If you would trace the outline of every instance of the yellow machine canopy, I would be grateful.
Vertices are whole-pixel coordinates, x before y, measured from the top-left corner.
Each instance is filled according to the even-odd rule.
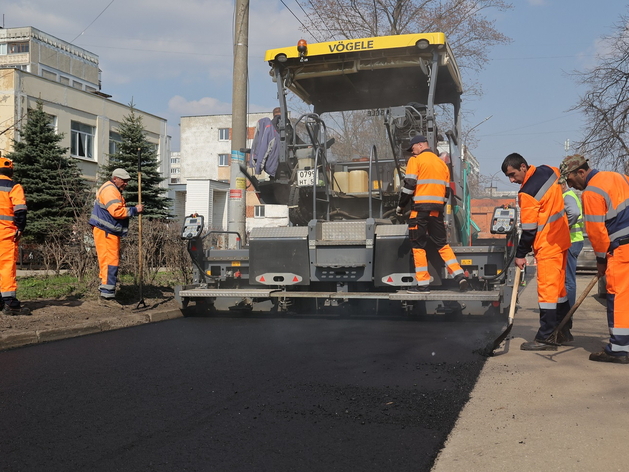
[[[287,87],[307,103],[313,105],[315,113],[382,108],[405,105],[411,102],[428,103],[430,78],[435,79],[434,104],[458,104],[462,90],[460,74],[451,50],[443,33],[427,33],[377,37],[318,43],[268,50],[265,56],[272,68],[271,73],[276,81],[278,69]]]

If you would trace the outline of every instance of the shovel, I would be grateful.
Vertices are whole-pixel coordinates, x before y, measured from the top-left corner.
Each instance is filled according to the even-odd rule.
[[[509,311],[508,322],[507,326],[503,333],[498,336],[494,342],[491,351],[492,353],[504,341],[511,331],[513,326],[514,316],[516,305],[517,298],[521,275],[522,270],[518,267],[516,267],[515,277],[514,282],[510,305]]]
[[[564,317],[558,326],[556,327],[547,340],[547,343],[558,345],[557,339],[560,332],[569,321],[572,317],[574,313],[585,299],[588,295],[592,289],[597,283],[600,275],[596,274],[589,283],[588,285],[581,294],[579,298]]]
[[[138,222],[138,265],[139,287],[139,294],[140,300],[136,306],[136,310],[142,307],[147,308],[143,295],[143,284],[142,251],[142,214],[139,214]],[[141,148],[138,148],[138,204],[142,204],[142,197],[141,154]]]

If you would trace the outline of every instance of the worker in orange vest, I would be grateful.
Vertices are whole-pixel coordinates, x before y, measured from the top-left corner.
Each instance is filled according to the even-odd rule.
[[[2,308],[2,313],[6,315],[31,315],[31,310],[22,306],[16,296],[17,285],[16,278],[18,251],[18,242],[24,231],[26,225],[27,207],[23,187],[12,180],[14,170],[12,161],[0,156],[0,287],[2,298],[0,304]]]
[[[565,158],[560,167],[568,185],[578,190],[583,190],[582,199],[586,232],[594,250],[597,260],[598,276],[606,275],[607,287],[607,313],[610,341],[603,350],[588,356],[591,361],[629,364],[629,354],[629,179],[621,173],[592,169],[583,155],[573,155]]]
[[[525,256],[533,249],[537,263],[538,298],[540,313],[540,327],[533,341],[523,343],[520,349],[532,351],[555,350],[553,343],[549,343],[549,338],[570,308],[565,285],[565,271],[567,259],[567,252],[571,245],[569,225],[565,211],[562,190],[558,182],[559,169],[545,165],[536,167],[529,164],[520,154],[512,153],[504,159],[501,169],[510,181],[521,185],[518,195],[522,233],[516,250],[515,263],[522,271],[526,263]],[[566,343],[574,340],[568,328],[564,328],[557,339],[559,343]]]
[[[101,299],[114,299],[119,263],[120,238],[127,234],[129,218],[143,212],[143,205],[139,204],[134,207],[127,207],[122,194],[130,179],[129,173],[120,167],[113,171],[111,180],[104,183],[97,192],[95,204],[89,222],[93,227],[93,232],[99,263],[101,284],[99,288]]]
[[[425,250],[429,237],[436,246],[440,256],[443,260],[449,273],[457,283],[461,291],[467,290],[469,285],[464,273],[447,241],[443,212],[450,190],[450,172],[444,161],[431,151],[426,138],[421,135],[415,135],[410,142],[410,147],[406,150],[414,155],[408,161],[402,190],[396,212],[397,216],[403,216],[405,207],[412,199],[413,203],[409,223],[409,238],[411,242],[415,269],[415,277],[417,284],[410,289],[409,293],[428,293],[430,281],[427,258]]]

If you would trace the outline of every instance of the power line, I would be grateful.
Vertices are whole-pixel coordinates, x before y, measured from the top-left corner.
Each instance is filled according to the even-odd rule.
[[[71,44],[85,32],[91,25],[95,23],[100,16],[111,6],[115,0],[111,0],[109,4],[102,10],[86,28],[84,28],[82,32],[69,42]],[[2,134],[6,133],[8,131],[12,128],[14,128],[27,116],[25,115],[8,128],[3,131]],[[44,58],[40,58],[39,62],[40,64],[46,59],[52,56],[56,51],[52,51],[48,56]],[[0,77],[1,78],[9,74],[9,72]]]
[[[153,52],[164,54],[192,55],[202,56],[219,57],[232,57],[232,54],[218,54],[202,53],[175,51],[155,50],[151,49],[137,48],[126,48],[109,46],[93,45],[84,45],[87,47],[96,47],[102,49],[126,50],[130,51]]]
[[[286,8],[302,26],[315,40],[319,42],[317,38],[304,24],[295,14],[287,5],[284,1],[285,0],[280,0],[280,1]]]
[[[324,20],[323,19],[318,10],[314,5],[312,2],[312,0],[308,0],[312,8],[312,9],[317,15],[330,34],[333,40],[337,39],[328,26],[326,21]]]
[[[83,31],[72,40],[69,42],[72,43],[78,38],[82,35],[83,35],[86,30],[104,13],[115,0],[111,0],[111,1],[97,16]]]
[[[298,0],[295,0],[295,3],[299,6],[306,16],[313,26],[315,24],[312,19],[306,11]],[[317,27],[318,32],[321,33],[321,29]]]

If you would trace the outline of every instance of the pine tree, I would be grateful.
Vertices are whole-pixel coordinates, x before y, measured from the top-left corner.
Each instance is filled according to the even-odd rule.
[[[138,202],[138,149],[141,149],[141,181],[142,203],[144,207],[143,216],[150,218],[166,218],[170,216],[170,201],[164,194],[165,190],[159,187],[160,182],[164,180],[158,170],[159,165],[156,146],[147,141],[141,116],[135,114],[134,103],[130,102],[130,114],[124,117],[117,131],[123,140],[115,154],[109,156],[109,163],[101,168],[100,178],[103,182],[110,179],[113,171],[117,168],[123,168],[130,174],[131,179],[124,193],[125,200],[128,206],[135,206]]]
[[[68,156],[68,148],[61,147],[59,143],[63,138],[63,134],[56,134],[51,125],[51,119],[43,110],[43,102],[37,101],[37,108],[28,110],[28,120],[20,131],[21,140],[13,142],[14,151],[5,156],[14,161],[14,180],[24,187],[28,211],[25,239],[38,243],[44,242],[48,233],[63,234],[64,229],[70,237],[76,217],[89,195],[87,186],[75,161]]]

